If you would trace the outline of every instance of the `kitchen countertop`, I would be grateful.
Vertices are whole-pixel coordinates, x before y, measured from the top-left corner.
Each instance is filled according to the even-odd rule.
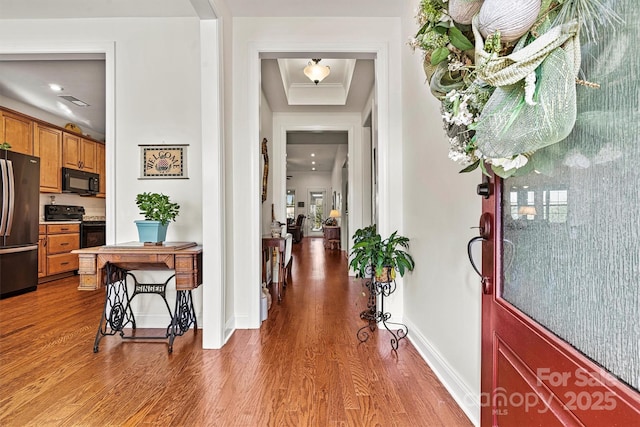
[[[46,225],[65,224],[79,224],[83,221],[77,220],[73,220],[75,221],[40,221],[39,224],[42,225]]]

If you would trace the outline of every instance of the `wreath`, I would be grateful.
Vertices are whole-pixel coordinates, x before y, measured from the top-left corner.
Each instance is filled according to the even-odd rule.
[[[416,18],[421,28],[409,43],[412,48],[423,50],[424,67],[431,93],[441,101],[441,115],[450,146],[449,158],[463,166],[462,172],[469,172],[479,167],[486,173],[488,163],[495,174],[504,178],[536,169],[534,155],[537,150],[562,141],[571,133],[576,120],[576,84],[597,88],[597,84],[580,79],[580,33],[584,34],[591,41],[597,41],[598,26],[620,24],[621,18],[599,0],[421,0]]]

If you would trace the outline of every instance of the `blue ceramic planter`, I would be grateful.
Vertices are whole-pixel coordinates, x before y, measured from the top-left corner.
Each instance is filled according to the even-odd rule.
[[[139,236],[139,242],[146,242],[153,243],[164,242],[166,239],[166,234],[169,224],[162,225],[160,221],[142,220],[136,220],[135,223],[137,227]]]

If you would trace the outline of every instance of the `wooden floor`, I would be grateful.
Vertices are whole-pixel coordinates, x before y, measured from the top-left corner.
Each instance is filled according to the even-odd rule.
[[[324,249],[321,239],[304,238],[302,243],[294,245],[294,260],[291,284],[286,290],[281,305],[274,304],[260,330],[237,330],[222,350],[201,350],[201,332],[189,332],[175,341],[173,354],[168,354],[166,342],[141,342],[123,341],[118,337],[107,337],[102,340],[99,353],[91,352],[103,301],[103,292],[76,291],[77,277],[41,285],[38,291],[0,301],[0,426],[256,426],[467,426],[471,424],[409,342],[402,339],[397,355],[391,351],[387,331],[377,331],[367,343],[359,344],[355,333],[363,324],[358,315],[367,305],[359,281],[347,277],[347,265],[344,253]]]

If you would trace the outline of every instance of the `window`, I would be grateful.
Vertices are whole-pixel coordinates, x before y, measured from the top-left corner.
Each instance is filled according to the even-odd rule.
[[[295,190],[287,190],[286,201],[286,218],[289,219],[295,219]]]

